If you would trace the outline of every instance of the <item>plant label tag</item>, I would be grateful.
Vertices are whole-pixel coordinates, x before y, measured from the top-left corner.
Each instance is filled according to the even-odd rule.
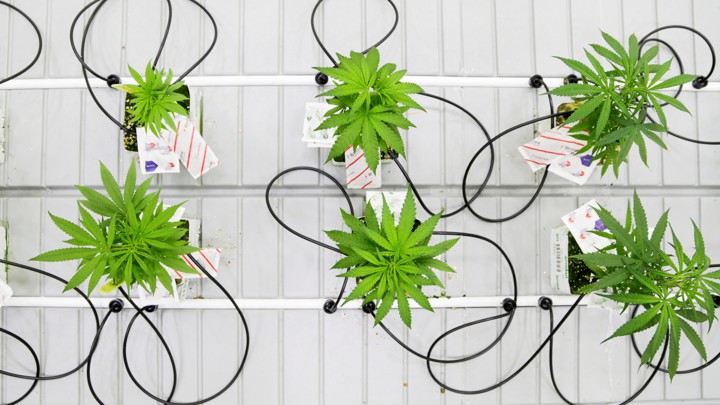
[[[402,209],[407,193],[406,191],[366,191],[366,201],[371,204],[372,207],[375,212],[379,222],[383,221],[382,220],[383,196],[389,207],[390,211],[394,217],[395,224],[398,225]]]
[[[4,163],[5,159],[5,153],[4,149],[5,145],[5,113],[3,107],[0,106],[0,164]]]
[[[567,228],[563,227],[551,229],[551,250],[550,254],[551,260],[549,275],[551,286],[555,291],[561,294],[571,294],[569,279],[569,260],[568,245],[569,241]]]
[[[595,234],[591,231],[608,231],[605,225],[594,210],[600,206],[595,199],[591,201],[561,218],[574,237],[583,253],[592,253],[608,246],[613,242],[611,240]]]
[[[558,159],[575,153],[586,145],[586,142],[577,139],[572,136],[575,133],[569,133],[570,126],[559,126],[543,133],[531,141],[518,147],[520,153],[533,171],[533,173],[549,165],[553,162]]]
[[[171,277],[182,280],[206,278],[203,272],[198,267],[189,257],[192,255],[193,258],[201,264],[204,269],[214,276],[219,272],[220,261],[221,257],[221,250],[216,248],[207,248],[201,250],[190,255],[182,255],[181,258],[193,269],[197,270],[197,274],[182,273],[174,270],[170,270]]]
[[[0,279],[0,308],[2,308],[7,301],[11,298],[13,294],[13,290],[11,288],[8,284],[6,284],[4,280]]]
[[[326,112],[327,112],[334,107],[327,103],[313,103],[306,103],[306,108],[303,126],[303,133],[302,142],[307,143],[309,147],[327,148],[331,148],[335,140],[334,133],[334,129],[315,130],[324,121]]]
[[[571,181],[579,185],[584,185],[588,180],[597,166],[598,162],[594,160],[592,155],[588,154],[584,154],[580,156],[573,154],[554,160],[549,166],[548,170],[552,173]]]
[[[373,189],[382,187],[381,176],[381,170],[376,175],[369,167],[366,161],[364,151],[358,146],[354,152],[351,145],[345,152],[346,183],[347,189],[364,189],[368,188]]]
[[[196,179],[219,165],[220,161],[201,135],[197,126],[187,117],[178,115],[173,116],[176,127],[174,132],[164,132],[164,136],[168,140],[168,144],[191,175]]]
[[[146,128],[140,127],[136,127],[139,160],[142,174],[179,173],[180,167],[178,160],[178,156],[172,150],[165,137],[161,136],[159,137],[147,132]]]

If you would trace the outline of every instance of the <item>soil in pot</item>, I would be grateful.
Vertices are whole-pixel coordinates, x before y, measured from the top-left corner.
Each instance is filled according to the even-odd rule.
[[[134,133],[130,133],[123,131],[123,142],[125,150],[133,152],[138,152],[137,140],[137,136],[134,134],[137,127],[136,123],[131,123],[132,116],[130,112],[132,106],[130,102],[134,96],[130,93],[126,93],[124,112],[123,125],[129,130]],[[178,91],[180,93],[186,96],[187,100],[178,103],[190,114],[190,95],[188,86],[183,84]]]
[[[387,152],[381,150],[380,153],[380,160],[383,161],[387,161],[392,160],[392,156]],[[345,162],[345,154],[341,155],[336,157],[332,160],[336,163],[339,163],[344,164]],[[388,148],[388,152],[393,151],[391,152],[395,153],[393,149],[389,147]]]
[[[557,109],[557,113],[564,113],[561,115],[556,117],[556,126],[562,126],[565,122],[575,110],[581,106],[584,102],[580,101],[576,102],[563,103],[559,105]]]

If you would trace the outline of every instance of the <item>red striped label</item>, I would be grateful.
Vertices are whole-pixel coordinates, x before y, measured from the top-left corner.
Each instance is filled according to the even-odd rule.
[[[359,156],[352,162],[346,166],[346,169],[349,168],[357,162],[362,158],[364,157],[364,153],[363,153]]]
[[[585,144],[576,141],[566,140],[561,139],[544,135],[540,135],[541,138],[548,139],[560,142],[575,144],[581,146],[585,147]]]
[[[217,273],[218,271],[212,263],[202,251],[197,252],[202,256],[207,263],[212,269],[214,271]]]
[[[194,136],[195,132],[195,128],[193,125],[192,131],[188,153],[186,165],[186,168],[190,169],[189,168],[190,160],[192,151]]]
[[[563,156],[567,155],[565,153],[561,153],[555,152],[550,151],[537,148],[535,148],[525,145],[523,145],[524,148],[541,152],[556,155]]]
[[[369,167],[366,167],[362,172],[355,177],[349,181],[348,180],[347,185],[349,185],[362,176],[365,172],[369,170]]]

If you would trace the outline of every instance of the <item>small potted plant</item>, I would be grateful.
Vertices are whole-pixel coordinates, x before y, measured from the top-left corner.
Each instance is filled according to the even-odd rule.
[[[125,101],[125,112],[123,124],[128,130],[135,131],[138,126],[143,127],[158,137],[161,130],[174,127],[171,113],[188,116],[190,109],[190,96],[188,87],[181,81],[176,83],[172,82],[173,77],[172,70],[168,70],[167,74],[162,70],[155,70],[149,62],[146,68],[144,78],[135,70],[129,66],[129,70],[136,84],[118,84],[112,86],[127,93]],[[125,132],[123,140],[126,151],[138,151],[137,136],[131,133]]]
[[[183,203],[165,208],[160,198],[160,191],[148,194],[151,178],[136,187],[136,166],[131,164],[122,190],[108,169],[100,163],[101,175],[106,194],[102,194],[90,188],[82,186],[76,187],[86,199],[78,201],[80,224],[50,214],[52,221],[71,238],[65,242],[71,246],[41,254],[31,260],[50,262],[80,260],[76,273],[65,286],[65,292],[76,287],[89,278],[88,293],[92,292],[104,276],[112,286],[126,285],[128,290],[137,285],[151,293],[155,292],[158,280],[167,291],[173,291],[173,282],[165,266],[178,272],[196,274],[195,270],[179,257],[200,250],[189,245],[183,239],[186,233],[180,222],[170,220]],[[91,212],[101,217],[95,220]]]
[[[316,130],[321,130],[335,128],[335,141],[330,151],[327,161],[343,158],[346,150],[350,147],[363,149],[367,163],[372,171],[376,172],[382,153],[389,158],[392,150],[401,156],[405,156],[405,149],[399,130],[415,126],[403,115],[410,109],[425,110],[408,95],[420,93],[424,90],[415,84],[400,82],[406,72],[405,70],[396,71],[396,65],[390,64],[380,65],[380,56],[377,48],[371,48],[366,55],[352,51],[349,58],[338,54],[339,66],[326,68],[316,67],[317,70],[335,80],[336,87],[317,96],[329,96],[327,102],[334,106],[325,115],[325,119]]]
[[[667,131],[667,122],[663,104],[688,112],[684,104],[675,98],[660,91],[689,83],[698,76],[683,74],[663,79],[671,66],[671,60],[658,64],[653,63],[660,49],[656,44],[642,53],[636,35],[630,36],[627,48],[609,34],[601,33],[608,47],[597,44],[590,45],[599,58],[586,49],[585,54],[592,67],[576,60],[559,57],[566,65],[581,75],[580,83],[569,83],[548,92],[553,95],[571,97],[576,104],[574,112],[564,121],[574,125],[569,132],[586,132],[573,136],[588,143],[578,153],[590,152],[602,167],[602,175],[611,167],[617,178],[621,164],[625,162],[633,145],[637,145],[641,159],[647,165],[646,138],[667,150],[659,134]],[[658,123],[646,122],[648,110],[652,110],[658,117]]]
[[[376,213],[369,202],[365,208],[364,222],[342,210],[343,221],[351,229],[350,233],[337,230],[325,232],[346,256],[338,261],[332,269],[351,269],[337,277],[351,277],[357,279],[357,285],[345,300],[344,304],[355,299],[363,299],[363,304],[371,302],[376,303],[375,325],[382,321],[396,300],[401,319],[407,326],[411,328],[411,315],[408,297],[412,299],[423,308],[432,311],[430,303],[421,289],[425,286],[437,286],[443,288],[443,284],[432,269],[447,272],[455,272],[450,266],[436,257],[446,252],[456,244],[459,239],[452,239],[433,245],[429,245],[432,234],[441,214],[435,215],[414,228],[416,211],[413,193],[408,189],[397,226],[387,203],[383,202],[381,221],[377,219]]]
[[[655,328],[651,339],[642,354],[641,360],[643,364],[650,363],[665,341],[669,339],[668,371],[672,379],[678,370],[681,336],[684,334],[703,359],[707,359],[707,353],[702,340],[690,323],[712,325],[715,315],[715,294],[720,294],[720,271],[710,268],[710,260],[706,254],[703,236],[693,222],[695,251],[691,254],[685,249],[671,227],[672,249],[668,252],[664,251],[661,244],[668,227],[668,210],[661,216],[653,230],[649,231],[645,209],[635,193],[632,210],[628,207],[625,225],[621,224],[608,210],[602,207],[596,210],[609,232],[595,232],[613,241],[611,245],[595,253],[577,255],[594,273],[596,281],[580,290],[583,294],[603,290],[601,295],[622,305],[624,310],[633,305],[644,307],[644,311],[617,329],[607,340]]]

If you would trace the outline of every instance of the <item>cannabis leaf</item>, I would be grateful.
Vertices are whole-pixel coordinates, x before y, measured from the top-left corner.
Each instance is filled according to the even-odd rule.
[[[658,56],[659,48],[656,44],[640,54],[640,46],[635,35],[630,36],[627,49],[617,40],[603,31],[602,36],[609,47],[593,43],[591,47],[610,68],[606,68],[593,53],[585,49],[585,55],[592,66],[576,60],[556,57],[582,76],[582,83],[567,84],[549,92],[553,95],[567,96],[582,104],[567,118],[566,122],[575,124],[570,132],[588,131],[586,135],[575,136],[588,142],[578,153],[591,152],[595,159],[600,161],[603,175],[611,166],[617,178],[621,163],[625,163],[633,145],[637,145],[641,159],[647,166],[647,152],[645,138],[667,149],[659,134],[667,131],[667,119],[662,107],[664,103],[685,112],[689,112],[683,103],[661,91],[687,83],[695,79],[695,75],[684,74],[664,79],[671,66],[671,59],[661,64],[650,63]],[[648,108],[656,113],[659,123],[645,123]]]
[[[432,311],[431,306],[421,287],[434,285],[442,288],[443,284],[432,269],[447,272],[455,272],[448,264],[435,258],[449,250],[457,243],[458,239],[447,240],[433,246],[429,245],[430,239],[441,214],[437,214],[417,226],[415,218],[416,210],[412,190],[408,189],[397,226],[384,197],[380,223],[377,219],[376,213],[370,203],[366,205],[364,222],[341,210],[343,219],[352,232],[326,231],[326,233],[346,256],[337,262],[332,269],[352,268],[337,277],[352,277],[358,280],[357,286],[346,298],[345,303],[355,299],[364,299],[363,303],[376,302],[375,326],[381,322],[396,300],[402,321],[411,328],[411,314],[408,297],[426,309]]]
[[[415,126],[403,115],[410,109],[425,110],[408,95],[421,93],[423,89],[416,84],[400,82],[405,74],[405,70],[396,71],[396,65],[388,63],[379,68],[380,56],[377,48],[371,48],[365,55],[352,51],[349,58],[338,54],[340,64],[336,67],[326,68],[316,67],[317,70],[336,80],[336,87],[317,96],[329,96],[328,103],[335,106],[325,114],[326,118],[316,130],[336,128],[335,133],[336,138],[327,160],[328,161],[340,156],[350,147],[361,147],[371,170],[375,173],[380,157],[379,149],[387,154],[389,147],[405,157],[405,149],[399,130],[406,130]]]
[[[178,272],[197,273],[179,256],[199,251],[196,247],[189,246],[183,239],[185,232],[181,222],[170,221],[182,203],[166,208],[159,199],[160,191],[147,194],[151,179],[147,180],[136,188],[136,165],[130,165],[122,190],[108,169],[100,162],[101,178],[107,195],[83,186],[75,186],[86,199],[78,202],[80,224],[49,214],[56,226],[71,238],[64,242],[73,247],[58,249],[41,254],[30,260],[53,262],[80,260],[76,273],[65,286],[65,291],[76,287],[89,278],[88,293],[92,292],[103,276],[117,286],[124,284],[130,289],[136,284],[154,294],[158,279],[166,290],[172,292],[172,279],[162,264]],[[90,212],[102,217],[98,221]]]
[[[609,339],[632,334],[655,327],[653,336],[642,354],[641,363],[650,363],[664,342],[669,339],[668,371],[672,379],[677,372],[680,352],[680,337],[685,335],[704,360],[708,358],[703,342],[695,330],[688,322],[712,324],[715,317],[715,305],[712,294],[720,295],[720,271],[710,269],[710,259],[706,256],[703,235],[693,222],[695,249],[693,256],[688,255],[671,227],[673,254],[666,253],[660,246],[668,228],[668,211],[664,212],[650,234],[644,207],[636,192],[633,198],[632,209],[629,205],[624,226],[604,207],[597,208],[597,213],[612,235],[601,234],[614,242],[600,252],[573,256],[583,261],[596,272],[596,282],[581,289],[581,293],[604,291],[602,296],[623,304],[624,310],[633,305],[641,306],[646,310],[621,326]]]
[[[147,128],[157,136],[161,130],[174,127],[171,113],[187,116],[188,112],[181,102],[188,100],[187,96],[179,91],[184,85],[183,81],[172,83],[173,74],[171,69],[166,75],[164,70],[156,71],[148,61],[144,78],[129,65],[129,71],[137,84],[118,84],[113,87],[128,93],[129,102],[132,107],[129,112],[132,116],[130,123]]]

